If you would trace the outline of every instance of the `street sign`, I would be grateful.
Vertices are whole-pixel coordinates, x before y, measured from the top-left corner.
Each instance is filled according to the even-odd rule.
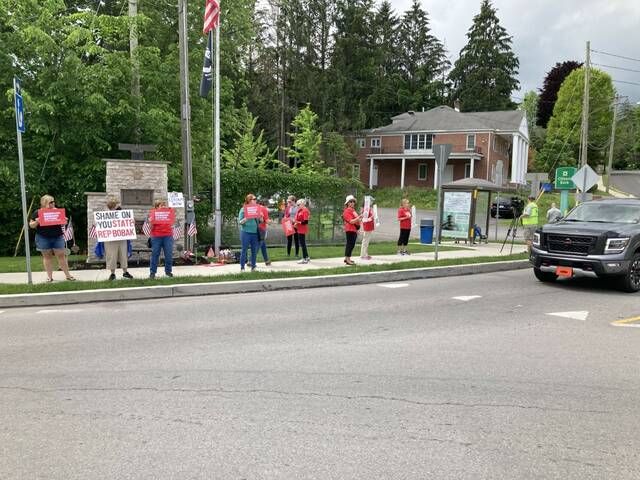
[[[593,169],[588,165],[583,165],[571,178],[571,179],[578,189],[584,193],[597,184],[599,177]]]
[[[25,133],[24,111],[24,107],[23,100],[22,96],[16,93],[15,96],[15,103],[16,123],[16,127],[19,132]]]
[[[572,179],[576,172],[576,167],[560,167],[556,169],[555,178],[555,188],[559,190],[572,190],[577,188]]]
[[[442,219],[441,201],[442,199],[442,175],[452,150],[453,144],[434,144],[432,148],[434,155],[437,168],[436,174],[438,194],[437,211],[438,224],[436,230],[435,256],[435,260],[438,261],[438,253],[441,233]]]

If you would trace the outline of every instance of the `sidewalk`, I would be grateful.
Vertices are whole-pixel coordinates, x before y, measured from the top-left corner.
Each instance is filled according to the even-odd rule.
[[[507,243],[501,253],[502,243],[496,243],[469,245],[462,243],[445,242],[441,246],[452,247],[457,249],[439,252],[439,259],[459,259],[490,256],[509,256],[512,244]],[[268,267],[259,261],[257,270],[261,272],[291,272],[325,268],[327,269],[341,267],[347,270],[351,268],[345,265],[342,257],[336,258],[312,259],[309,264],[299,264],[295,261],[277,261]],[[208,265],[174,266],[173,271],[174,277],[195,276],[210,277],[241,273],[239,264],[229,264],[227,265]],[[435,253],[416,253],[408,256],[388,255],[375,256],[372,260],[365,261],[354,255],[353,260],[359,265],[364,266],[405,262],[415,260],[435,260]],[[79,281],[104,281],[108,279],[109,273],[106,269],[72,270],[73,276]],[[27,272],[20,273],[0,273],[0,284],[27,284]],[[149,277],[149,267],[131,268],[127,269],[135,278],[142,279]],[[46,272],[32,272],[33,283],[46,283]],[[116,272],[119,278],[115,281],[119,287],[126,288],[127,280],[121,277],[122,272],[119,268]],[[65,282],[64,275],[61,271],[54,271],[53,277],[55,282]],[[520,244],[513,244],[513,254],[524,252],[526,247]],[[161,265],[157,273],[157,278],[164,278],[164,271]],[[248,267],[245,275],[247,280],[253,279]],[[32,261],[39,262],[40,258],[34,257]],[[360,251],[356,247],[355,254]],[[257,258],[262,259],[260,253]]]

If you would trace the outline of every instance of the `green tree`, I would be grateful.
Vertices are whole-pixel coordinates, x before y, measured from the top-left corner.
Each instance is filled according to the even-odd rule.
[[[263,130],[255,135],[257,120],[245,107],[237,110],[236,126],[233,128],[236,136],[233,147],[225,150],[222,155],[223,164],[223,168],[238,169],[242,168],[249,169],[258,169],[263,170],[274,166],[274,151],[270,151],[263,137]]]
[[[614,145],[613,168],[623,170],[636,170],[640,169],[640,107],[630,105],[627,101],[618,107],[618,119],[616,127],[616,135]]]
[[[432,35],[427,12],[421,8],[419,0],[413,0],[412,7],[404,14],[399,31],[400,58],[402,81],[401,87],[398,93],[401,111],[416,110],[420,108],[429,109],[443,104],[445,99],[445,72],[451,67],[442,42]]]
[[[467,34],[468,42],[461,50],[459,58],[449,76],[453,84],[452,98],[461,100],[463,111],[487,111],[512,109],[511,93],[518,88],[519,83],[516,77],[518,72],[519,62],[511,48],[512,37],[508,35],[506,29],[500,25],[496,10],[489,0],[482,0],[480,13],[474,17],[472,26]]]
[[[532,90],[525,93],[525,95],[522,103],[520,104],[519,109],[524,111],[527,119],[528,124],[530,129],[536,124],[538,103],[538,96],[536,92]]]
[[[552,117],[549,122],[544,146],[535,159],[538,168],[551,173],[556,167],[576,165],[579,157],[584,83],[584,69],[580,68],[573,71],[565,80],[560,88]],[[612,111],[611,107],[614,96],[614,90],[611,78],[608,74],[596,69],[591,69],[589,104],[588,163],[593,167],[604,163],[610,134],[612,118]]]
[[[326,168],[320,154],[320,148],[322,141],[322,134],[318,131],[317,124],[318,116],[311,109],[308,105],[302,109],[294,119],[292,123],[294,131],[289,134],[292,140],[292,147],[287,149],[288,156],[292,163],[292,170],[298,173],[311,174],[326,173]]]

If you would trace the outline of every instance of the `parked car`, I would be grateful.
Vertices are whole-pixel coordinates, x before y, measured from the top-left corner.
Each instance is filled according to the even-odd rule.
[[[530,257],[535,276],[542,282],[552,282],[561,277],[587,276],[612,278],[623,291],[635,292],[640,290],[640,199],[608,199],[585,202],[577,206],[558,222],[545,225],[535,232]]]
[[[501,197],[499,200],[499,218],[512,218],[521,216],[523,211],[524,203],[522,200],[517,197]],[[492,218],[496,217],[498,209],[496,202],[494,201],[491,205],[490,213]]]

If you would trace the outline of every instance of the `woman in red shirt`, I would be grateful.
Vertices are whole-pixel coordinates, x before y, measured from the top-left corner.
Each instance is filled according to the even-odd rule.
[[[402,201],[397,213],[397,218],[400,223],[400,235],[397,243],[399,255],[409,255],[407,248],[408,243],[411,230],[411,208],[409,200],[405,198]]]
[[[355,210],[356,198],[352,195],[347,195],[345,202],[345,207],[342,215],[344,222],[344,229],[346,238],[345,255],[344,263],[351,266],[356,264],[351,259],[351,255],[356,243],[358,230],[360,225],[361,217]]]
[[[372,258],[368,252],[368,248],[373,232],[375,228],[375,223],[373,203],[374,199],[371,196],[371,204],[367,210],[363,207],[361,215],[362,215],[362,221],[363,233],[360,252],[360,258],[366,260],[371,260]]]
[[[168,277],[173,277],[172,271],[173,251],[173,227],[171,223],[157,222],[154,214],[150,211],[149,220],[151,227],[151,247],[152,249],[150,263],[150,274],[149,278],[154,279],[158,268],[161,251],[162,250],[164,254],[164,263],[165,275]],[[165,199],[157,199],[154,204],[154,209],[168,209]]]
[[[306,235],[308,232],[308,224],[310,216],[310,213],[306,206],[306,199],[299,199],[297,202],[297,210],[296,210],[294,226],[296,228],[298,237],[299,244],[302,250],[303,258],[297,263],[303,264],[307,264],[310,260],[307,249],[306,242]]]

